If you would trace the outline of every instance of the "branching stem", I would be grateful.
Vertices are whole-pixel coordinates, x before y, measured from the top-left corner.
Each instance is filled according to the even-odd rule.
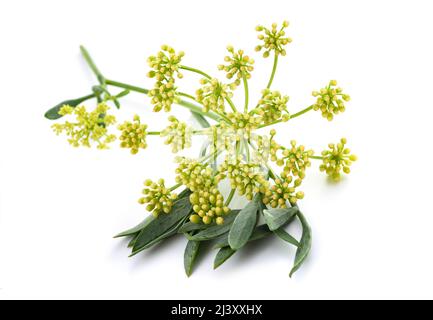
[[[267,85],[267,89],[269,89],[271,87],[272,83],[273,82],[277,67],[278,61],[278,56],[279,56],[275,51],[273,66],[271,74],[269,81]]]

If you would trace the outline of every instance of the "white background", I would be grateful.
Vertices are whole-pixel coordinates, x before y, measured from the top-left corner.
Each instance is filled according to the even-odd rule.
[[[0,113],[0,298],[173,298],[196,299],[397,298],[433,298],[433,271],[432,149],[433,25],[431,1],[158,1],[17,1],[0,3]],[[152,81],[146,77],[146,59],[164,43],[186,52],[184,64],[199,67],[221,77],[215,66],[223,61],[226,44],[251,52],[257,60],[251,86],[254,100],[265,85],[273,59],[263,59],[252,51],[257,43],[254,27],[259,23],[268,25],[286,19],[292,22],[287,32],[293,39],[286,58],[281,59],[274,87],[291,96],[290,110],[295,112],[312,103],[311,91],[322,87],[335,78],[352,98],[345,113],[330,123],[313,111],[278,128],[278,140],[287,145],[292,138],[319,151],[329,143],[345,135],[351,148],[359,157],[350,175],[339,184],[329,184],[314,163],[303,186],[306,196],[301,207],[313,227],[314,239],[311,257],[291,280],[288,276],[295,250],[277,240],[265,241],[236,255],[218,270],[212,271],[213,252],[201,259],[192,277],[188,279],[183,272],[184,239],[180,237],[131,259],[123,241],[111,239],[114,234],[142,220],[146,213],[137,202],[144,179],[163,177],[172,182],[174,165],[171,152],[158,137],[149,137],[150,148],[136,156],[115,147],[108,151],[70,148],[63,137],[55,137],[42,113],[62,100],[87,94],[95,81],[79,54],[79,44],[86,45],[106,77],[149,87]],[[167,113],[152,114],[148,98],[132,93],[124,101],[123,110],[113,112],[121,121],[139,112],[154,131],[166,126]],[[196,89],[198,77],[190,75],[179,85],[185,91]],[[189,120],[187,111],[177,106],[175,113]],[[242,101],[242,89],[237,97]]]

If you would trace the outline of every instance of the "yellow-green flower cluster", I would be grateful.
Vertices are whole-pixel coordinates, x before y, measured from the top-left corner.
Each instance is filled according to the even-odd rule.
[[[252,200],[254,195],[259,192],[264,193],[268,190],[269,186],[269,182],[265,178],[261,170],[259,165],[250,163],[242,163],[241,158],[242,157],[238,157],[234,163],[226,161],[220,166],[219,173],[227,173],[230,180],[231,186],[232,189],[236,189],[241,196],[245,195],[248,200]]]
[[[214,78],[210,79],[205,78],[200,81],[202,87],[196,91],[197,101],[203,105],[203,112],[209,112],[210,110],[223,113],[225,110],[225,98],[231,98],[234,94],[230,91],[235,89],[235,86],[233,84],[227,85]]]
[[[185,123],[179,121],[175,116],[169,116],[170,125],[163,130],[160,135],[162,137],[166,137],[165,141],[164,141],[166,145],[171,145],[173,154],[179,151],[190,147],[192,138],[193,130]]]
[[[278,31],[277,27],[277,23],[273,23],[270,29],[260,25],[256,27],[256,31],[263,32],[258,35],[258,39],[263,41],[263,44],[256,46],[255,50],[258,51],[264,50],[263,57],[268,57],[271,51],[274,51],[276,55],[280,55],[285,56],[287,51],[283,48],[289,43],[292,42],[292,39],[286,36],[284,29],[288,27],[290,22],[284,21],[281,28]]]
[[[151,102],[154,106],[154,111],[158,112],[163,109],[168,113],[171,109],[171,105],[177,101],[175,82],[175,76],[182,79],[183,75],[179,71],[180,63],[184,53],[182,52],[176,53],[174,49],[166,45],[163,45],[160,52],[155,56],[148,57],[148,64],[153,70],[148,73],[149,78],[155,78],[156,82],[153,89],[149,91],[149,95],[151,98]]]
[[[115,135],[108,133],[108,127],[116,122],[115,117],[107,114],[109,107],[104,103],[99,103],[94,111],[88,112],[84,106],[79,106],[75,108],[65,104],[58,112],[60,116],[75,115],[75,122],[71,122],[67,121],[62,124],[54,124],[52,127],[54,131],[57,135],[64,133],[69,137],[68,141],[72,146],[76,147],[80,146],[91,147],[91,142],[96,143],[98,149],[107,149],[109,143],[113,142],[116,138]]]
[[[203,188],[208,188],[216,184],[220,181],[215,181],[212,168],[208,164],[202,163],[198,160],[191,159],[182,157],[179,157],[175,160],[178,162],[178,166],[176,170],[176,182],[184,185],[193,192],[194,192]]]
[[[297,146],[295,139],[290,142],[291,148],[282,148],[282,158],[276,160],[277,165],[282,166],[284,165],[284,171],[291,174],[296,177],[303,179],[305,178],[305,170],[311,166],[310,157],[314,154],[314,150],[306,150],[303,145]]]
[[[298,199],[303,199],[304,193],[300,191],[296,192],[296,188],[301,184],[302,180],[299,178],[295,180],[289,172],[282,172],[280,178],[275,178],[275,184],[267,191],[265,193],[263,197],[263,204],[269,205],[273,208],[284,208],[288,207],[288,202],[291,204],[295,204]]]
[[[282,96],[280,92],[276,91],[272,91],[268,89],[262,90],[262,98],[258,101],[259,106],[254,110],[254,113],[258,114],[262,117],[264,124],[268,124],[281,119],[285,122],[291,119],[287,110],[287,104],[289,100],[289,96]]]
[[[248,138],[251,136],[251,132],[259,126],[263,121],[261,117],[248,114],[248,113],[233,112],[226,114],[231,123],[230,124],[222,123],[222,127],[224,128],[228,127],[234,130],[234,134],[236,135],[238,140],[241,138]]]
[[[147,131],[147,125],[140,122],[140,118],[138,115],[134,115],[133,122],[127,121],[117,127],[121,132],[119,139],[121,142],[120,144],[121,148],[129,148],[132,154],[137,154],[140,149],[144,149],[147,147],[146,138],[147,134],[146,129]]]
[[[335,180],[340,180],[342,171],[343,172],[349,175],[350,171],[350,166],[352,162],[357,160],[356,155],[350,153],[350,149],[345,147],[347,140],[343,137],[338,144],[328,144],[329,150],[322,151],[323,162],[321,166],[320,165],[320,170],[326,172],[329,177]]]
[[[220,64],[217,69],[225,71],[228,79],[234,79],[233,84],[237,86],[240,85],[240,81],[244,76],[247,80],[251,78],[251,73],[254,69],[253,65],[255,61],[247,55],[245,55],[243,50],[235,51],[232,46],[228,46],[227,49],[230,54],[224,58],[226,65]]]
[[[165,186],[164,180],[160,179],[157,183],[147,179],[144,183],[145,187],[142,192],[144,196],[138,200],[140,204],[147,204],[146,210],[150,212],[156,217],[161,213],[169,213],[173,205],[173,201],[177,198],[177,194],[173,193],[167,188]]]
[[[213,186],[208,189],[202,189],[198,191],[194,192],[190,195],[190,201],[193,206],[193,211],[196,213],[190,216],[190,221],[194,223],[199,223],[200,219],[204,224],[209,224],[215,221],[219,225],[223,224],[224,220],[223,215],[224,215],[230,212],[230,209],[224,205],[224,199],[222,195],[216,186]]]
[[[313,91],[312,95],[317,98],[316,102],[313,106],[313,110],[321,110],[322,116],[330,121],[333,120],[334,115],[336,115],[345,111],[345,102],[350,101],[350,96],[346,94],[343,94],[342,89],[336,86],[338,82],[335,80],[331,80],[328,86],[317,91]]]
[[[224,176],[215,176],[212,170],[208,165],[195,160],[184,158],[178,158],[179,167],[176,170],[177,175],[176,182],[184,185],[191,190],[190,201],[192,203],[195,214],[190,217],[190,220],[195,223],[199,223],[201,221],[206,224],[210,224],[214,221],[218,224],[222,224],[224,221],[222,215],[226,214],[230,211],[228,207],[224,205],[224,199],[217,186],[220,180],[224,178]]]

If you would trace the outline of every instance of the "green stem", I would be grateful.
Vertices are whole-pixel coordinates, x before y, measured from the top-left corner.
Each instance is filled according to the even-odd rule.
[[[102,86],[105,86],[106,82],[106,80],[104,76],[101,73],[94,62],[87,50],[84,46],[80,46],[80,50],[85,60],[95,75],[96,75],[99,82]]]
[[[246,113],[248,112],[249,96],[248,83],[245,74],[243,73],[242,75],[244,87],[245,94],[245,98],[244,113]]]
[[[176,103],[179,105],[189,109],[195,113],[200,114],[204,116],[208,117],[216,121],[220,121],[221,119],[221,117],[213,113],[203,112],[201,107],[187,101],[181,99]]]
[[[183,65],[178,68],[185,70],[199,74],[210,80],[212,77],[208,74],[201,70]],[[226,97],[225,99],[229,104],[233,112],[237,112],[237,110],[233,102],[230,98]]]
[[[248,142],[245,138],[244,140],[244,144],[246,153],[247,162],[249,163],[250,161],[250,157],[249,144],[249,140]]]
[[[222,151],[213,151],[215,152],[211,153],[206,156],[202,157],[203,158],[196,160],[199,162],[205,163],[206,161],[210,159],[216,155],[218,156],[221,152]]]
[[[282,120],[279,120],[266,124],[261,125],[257,127],[259,129],[274,125],[282,122]]]
[[[180,66],[179,67],[179,68],[185,70],[193,72],[201,75],[208,79],[212,79],[212,77],[206,73],[198,69],[182,65]]]
[[[145,135],[159,135],[162,133],[158,131],[150,131],[145,133],[147,134]]]
[[[225,203],[225,206],[228,206],[232,200],[234,196],[236,189],[231,189],[231,190],[227,199]]]
[[[313,109],[313,105],[311,106],[310,106],[290,116],[290,119],[292,119],[302,115],[303,114],[304,114],[309,111]]]
[[[278,56],[280,56],[276,53],[275,52],[273,66],[271,74],[269,81],[267,85],[267,89],[269,89],[271,86],[276,72],[278,61]]]
[[[182,99],[178,99],[180,100],[176,103],[181,106],[182,106],[191,110],[192,112],[197,113],[212,119],[219,122],[220,118],[218,115],[211,113],[203,112],[201,107],[189,102]],[[147,89],[127,84],[112,80],[107,79],[106,84],[117,87],[127,89],[131,91],[137,92],[139,93],[146,94],[150,91]]]
[[[170,188],[169,187],[169,191],[173,191],[183,185],[180,183],[179,183],[175,185]]]
[[[177,92],[178,96],[182,96],[190,99],[198,103],[198,101],[193,96],[186,93],[181,92]],[[223,119],[228,123],[231,123],[230,119],[222,113],[220,112],[215,111],[211,112],[214,113]]]
[[[318,160],[322,160],[325,159],[321,156],[309,156],[309,158]]]
[[[225,98],[226,100],[229,104],[233,112],[237,112],[237,110],[233,102],[230,98],[227,97]]]
[[[313,109],[313,105],[312,105],[290,116],[290,119],[292,119],[300,116],[304,114]],[[283,120],[281,119],[270,123],[258,126],[257,128],[259,129],[273,125],[283,122]]]
[[[240,146],[241,148],[240,141],[236,141],[235,150],[236,148],[236,157],[238,157],[240,152]]]
[[[179,96],[182,96],[190,99],[196,101],[196,98],[193,96],[183,92],[177,92],[178,97]]]
[[[149,90],[145,88],[143,88],[128,84],[112,80],[106,79],[101,73],[94,62],[89,53],[84,46],[80,46],[80,49],[85,60],[91,69],[95,74],[100,82],[101,86],[105,87],[105,85],[109,85],[117,87],[144,94],[148,94]],[[177,104],[190,109],[193,113],[202,115],[212,119],[216,121],[220,121],[220,117],[218,115],[211,113],[207,113],[202,111],[201,107],[186,101],[180,99]]]
[[[106,79],[106,84],[109,85],[121,88],[140,93],[144,94],[148,94],[149,90],[144,88],[139,87],[128,84],[123,83],[112,80]]]

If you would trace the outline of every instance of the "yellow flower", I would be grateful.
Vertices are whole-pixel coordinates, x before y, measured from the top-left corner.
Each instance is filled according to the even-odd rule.
[[[225,71],[228,79],[236,78],[232,83],[237,86],[240,84],[240,80],[244,77],[249,80],[251,77],[250,71],[251,73],[254,69],[253,65],[255,61],[247,55],[245,55],[243,50],[235,51],[232,46],[228,46],[227,49],[230,54],[224,58],[226,65],[220,64],[217,69]]]
[[[330,121],[333,120],[334,115],[336,115],[345,111],[345,102],[350,101],[350,96],[346,94],[343,94],[342,89],[336,86],[338,82],[335,80],[331,80],[328,86],[317,91],[313,91],[312,95],[317,98],[316,102],[313,106],[313,110],[321,110],[322,116]]]
[[[190,201],[193,206],[193,210],[196,214],[201,219],[204,224],[211,224],[214,220],[217,224],[221,224],[225,221],[222,216],[230,212],[230,209],[224,205],[224,199],[222,195],[216,186],[213,186],[209,188],[203,188],[194,192],[190,196]],[[196,223],[201,221],[193,215],[195,217],[189,220]]]
[[[209,79],[205,78],[201,80],[202,87],[196,93],[197,97],[197,101],[203,105],[203,111],[206,112],[210,111],[223,112],[225,111],[225,98],[230,98],[234,95],[230,90],[234,90],[234,85],[230,85],[224,84],[216,79]]]
[[[194,192],[203,188],[208,188],[217,184],[220,181],[216,181],[212,169],[208,164],[202,163],[200,161],[181,157],[176,159],[179,164],[176,170],[176,182],[186,186],[189,189]]]
[[[121,142],[120,146],[123,148],[130,148],[132,154],[137,154],[140,149],[145,149],[147,146],[146,140],[147,132],[146,133],[147,125],[145,124],[141,124],[139,115],[135,115],[133,121],[134,122],[126,121],[122,124],[118,126],[118,129],[121,130],[121,136],[118,138]]]
[[[151,212],[156,217],[161,213],[169,213],[173,205],[173,201],[177,198],[177,194],[171,193],[170,189],[166,188],[163,179],[161,179],[157,182],[153,182],[150,180],[146,180],[144,184],[145,186],[142,192],[144,196],[138,200],[140,204],[147,204],[146,210]]]
[[[280,178],[275,179],[275,184],[271,186],[271,188],[264,193],[263,200],[263,204],[269,205],[273,208],[287,208],[289,203],[293,205],[300,199],[303,199],[304,193],[300,191],[297,192],[296,189],[303,181],[298,177],[295,181],[289,172],[284,172],[280,174]]]
[[[253,111],[262,117],[264,124],[268,124],[281,119],[284,121],[288,121],[290,118],[289,113],[287,109],[287,104],[289,100],[289,96],[282,96],[280,92],[276,91],[272,91],[268,89],[262,90],[262,98],[258,101],[259,106]]]
[[[98,149],[107,149],[109,143],[113,142],[116,138],[115,135],[108,133],[108,127],[116,122],[115,117],[107,114],[109,107],[104,103],[99,103],[94,111],[88,112],[85,106],[79,106],[75,108],[67,105],[63,106],[59,111],[59,114],[63,116],[75,116],[75,121],[71,122],[67,121],[62,124],[54,124],[52,127],[54,131],[57,135],[63,133],[69,136],[68,142],[73,146],[76,147],[80,146],[91,147],[92,143],[96,143]]]
[[[283,158],[278,160],[276,164],[284,165],[284,171],[289,173],[304,180],[306,168],[311,166],[310,157],[314,154],[314,150],[305,150],[304,145],[296,146],[296,141],[292,139],[291,144],[291,148],[285,148],[282,152]]]
[[[334,180],[338,181],[341,177],[341,172],[348,174],[350,173],[350,167],[353,161],[356,161],[357,159],[356,155],[350,154],[351,150],[345,147],[347,140],[343,137],[338,144],[328,144],[329,150],[322,151],[323,162],[321,166],[320,165],[320,170],[326,172],[328,176]]]
[[[164,109],[164,111],[169,112],[172,104],[178,101],[178,97],[176,96],[175,75],[179,78],[183,77],[179,70],[181,60],[184,55],[183,51],[176,53],[174,49],[168,46],[163,45],[160,52],[155,56],[148,57],[148,64],[153,70],[148,73],[148,76],[157,80],[152,90],[150,90],[148,94],[151,98],[151,102],[154,106],[153,111],[158,112]]]
[[[248,200],[252,200],[254,195],[259,192],[264,193],[268,188],[269,182],[266,180],[260,167],[261,166],[257,164],[247,163],[241,163],[241,157],[239,156],[234,163],[226,160],[219,168],[219,174],[227,172],[228,177],[229,177],[232,189],[236,189],[240,195],[244,195]]]
[[[270,29],[260,25],[256,27],[256,31],[263,32],[258,35],[258,39],[263,41],[263,44],[256,47],[255,50],[258,51],[264,50],[263,57],[268,57],[271,51],[274,51],[276,55],[280,55],[285,56],[287,51],[284,48],[287,44],[292,42],[291,38],[286,36],[284,29],[288,27],[290,22],[284,21],[281,28],[278,31],[277,27],[277,23],[273,23]]]
[[[227,114],[228,119],[230,120],[231,124],[221,123],[221,127],[225,129],[232,130],[237,140],[244,138],[250,138],[251,132],[257,128],[263,121],[261,116],[257,116],[251,115],[248,113],[232,112]]]

